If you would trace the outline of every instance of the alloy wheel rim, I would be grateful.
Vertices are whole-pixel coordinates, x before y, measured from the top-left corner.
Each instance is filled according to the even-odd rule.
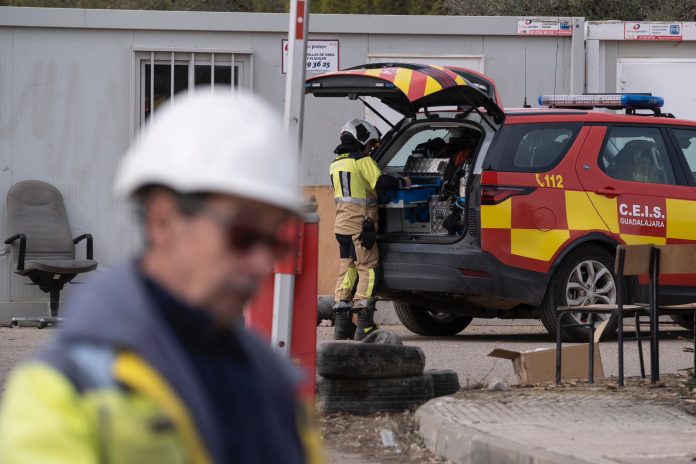
[[[579,263],[570,274],[566,286],[565,294],[567,306],[576,306],[580,307],[595,304],[616,304],[616,285],[615,280],[610,270],[601,262],[594,260],[586,260]],[[589,313],[580,311],[575,311],[570,313],[577,323],[586,323],[589,319]],[[599,314],[597,320],[599,322],[607,318],[608,315]]]

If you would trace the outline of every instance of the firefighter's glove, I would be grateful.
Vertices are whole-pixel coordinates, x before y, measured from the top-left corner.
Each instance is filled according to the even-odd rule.
[[[412,185],[412,181],[410,177],[403,176],[399,176],[394,174],[381,174],[378,179],[375,185],[375,190],[383,192],[386,191],[394,191],[400,189],[409,187]]]
[[[365,218],[362,225],[362,231],[358,238],[362,246],[367,249],[371,249],[374,245],[376,236],[375,224],[373,220],[369,218]]]

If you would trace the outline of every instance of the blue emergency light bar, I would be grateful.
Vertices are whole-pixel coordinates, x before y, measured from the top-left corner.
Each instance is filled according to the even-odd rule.
[[[589,108],[600,107],[612,109],[623,109],[627,108],[638,109],[656,109],[664,106],[664,100],[662,97],[643,94],[599,94],[595,95],[541,95],[538,100],[540,106],[571,108]]]

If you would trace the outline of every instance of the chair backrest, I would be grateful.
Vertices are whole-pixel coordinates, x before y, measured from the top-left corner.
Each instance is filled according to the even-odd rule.
[[[75,246],[72,241],[72,236],[62,196],[58,190],[50,184],[42,181],[32,180],[17,182],[9,190],[7,196],[7,237],[17,234],[25,234],[27,238],[26,247],[26,260],[39,259],[75,259]],[[15,241],[13,245],[16,259],[18,252],[19,241]]]
[[[655,245],[649,244],[639,245],[618,245],[615,264],[615,274],[627,276],[646,275],[650,274],[651,251]],[[623,259],[623,273],[621,269],[621,259]]]
[[[656,246],[655,247],[659,253],[659,274],[696,274],[696,244],[673,244]]]

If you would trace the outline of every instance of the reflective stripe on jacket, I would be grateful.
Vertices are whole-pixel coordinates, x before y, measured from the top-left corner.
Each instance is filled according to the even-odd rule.
[[[369,156],[356,153],[344,153],[337,156],[332,163],[330,167],[330,175],[334,192],[334,196],[339,203],[341,201],[364,205],[369,204],[377,204],[377,197],[374,189],[378,179],[382,172],[374,159]]]

